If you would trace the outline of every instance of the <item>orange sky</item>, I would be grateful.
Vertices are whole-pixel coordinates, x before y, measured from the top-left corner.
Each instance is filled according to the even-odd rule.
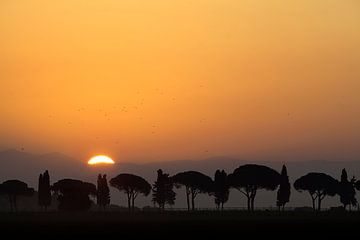
[[[299,159],[332,158],[360,159],[360,2],[356,0],[304,0],[300,1],[260,0],[69,0],[56,1],[41,0],[2,0],[0,6],[0,147],[22,149],[33,152],[59,151],[81,159],[100,152],[114,156],[119,161],[150,161],[208,157],[222,155],[243,157],[249,159],[271,158],[285,160]]]

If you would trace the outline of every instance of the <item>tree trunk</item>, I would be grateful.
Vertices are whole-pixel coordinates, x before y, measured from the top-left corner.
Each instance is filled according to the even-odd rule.
[[[128,209],[130,213],[131,211],[131,197],[132,196],[128,195]]]
[[[136,197],[132,196],[132,209],[133,213],[135,210],[134,201],[135,203],[135,198]]]
[[[195,198],[193,190],[191,194],[192,206],[192,211],[195,211]]]
[[[321,211],[321,202],[322,198],[321,200],[321,195],[319,195],[318,198],[318,211]]]
[[[13,196],[13,199],[15,212],[17,212],[18,208],[17,210],[17,200],[16,196],[17,195]]]
[[[187,186],[186,188],[186,192],[187,202],[187,206],[189,212],[190,210],[190,205],[189,194],[189,190]]]
[[[13,201],[11,195],[8,195],[10,206],[10,211],[13,212]]]
[[[251,203],[250,196],[247,196],[247,206],[249,213],[251,209]]]
[[[254,201],[255,197],[253,196],[251,199],[251,210],[253,213],[254,209]]]
[[[311,195],[312,200],[313,210],[316,211],[315,202],[316,199],[312,196]]]

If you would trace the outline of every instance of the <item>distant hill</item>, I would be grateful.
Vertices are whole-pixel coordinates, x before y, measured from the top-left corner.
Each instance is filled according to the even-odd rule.
[[[216,169],[223,169],[229,173],[242,164],[251,163],[263,164],[271,167],[280,172],[283,162],[269,161],[250,161],[227,157],[216,157],[200,160],[182,160],[146,163],[117,163],[112,166],[89,166],[85,163],[73,158],[60,153],[34,154],[11,149],[0,152],[0,182],[10,179],[18,179],[26,182],[32,187],[36,188],[39,174],[45,170],[49,170],[52,183],[63,178],[76,178],[95,183],[98,173],[106,173],[109,179],[120,173],[134,173],[142,176],[151,183],[156,179],[156,170],[161,168],[166,172],[172,174],[183,171],[190,170],[200,171],[212,177]],[[360,161],[344,161],[346,160],[333,161],[313,160],[315,161],[291,162],[285,162],[292,183],[297,178],[311,171],[324,172],[329,174],[336,178],[340,178],[342,168],[346,168],[350,178],[354,175],[360,178]],[[276,193],[272,192],[260,191],[256,200],[257,206],[267,207],[275,205]],[[290,206],[301,206],[310,204],[308,193],[301,194],[292,189],[292,194]],[[243,197],[233,189],[228,206],[237,207],[245,206]],[[123,205],[126,204],[124,196],[118,193],[115,189],[111,188],[113,197],[112,202]],[[198,201],[198,205],[202,207],[213,207],[213,201],[206,197],[200,195]],[[175,207],[185,207],[185,203],[183,200],[183,189],[179,189],[177,202]],[[138,202],[139,206],[151,205],[151,197],[145,198],[139,197]],[[324,205],[338,205],[338,200],[336,196],[335,198],[329,200],[325,200]]]
[[[57,178],[68,177],[78,177],[80,172],[83,167],[81,163],[72,158],[59,153],[39,154],[33,154],[25,152],[24,152],[11,149],[0,152],[0,179],[4,180],[17,178],[18,179],[26,182],[30,185],[33,186],[37,185],[37,182],[39,174],[47,169],[51,172],[53,177]]]

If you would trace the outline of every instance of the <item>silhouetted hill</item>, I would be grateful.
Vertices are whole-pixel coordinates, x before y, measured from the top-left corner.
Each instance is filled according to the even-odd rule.
[[[283,162],[269,161],[250,161],[227,157],[216,157],[200,160],[181,160],[146,163],[131,163],[119,162],[111,166],[88,166],[86,163],[60,153],[35,154],[9,149],[0,152],[0,182],[10,179],[18,179],[26,182],[32,187],[37,188],[38,174],[47,169],[49,170],[52,183],[60,179],[67,178],[76,178],[95,183],[98,173],[106,173],[110,179],[120,173],[131,173],[140,175],[152,183],[156,177],[156,170],[160,168],[171,175],[182,171],[191,170],[199,171],[212,177],[216,169],[223,169],[228,172],[232,172],[235,168],[247,163],[254,163],[267,165],[280,172]],[[313,160],[315,161],[290,161],[286,163],[291,184],[299,177],[311,171],[326,172],[339,180],[342,168],[346,168],[350,178],[354,175],[360,178],[360,162],[343,160],[333,161]],[[276,192],[259,191],[256,205],[262,207],[275,206]],[[293,188],[289,206],[309,206],[310,204],[308,193],[299,194]],[[245,200],[236,190],[232,190],[227,207],[245,207]],[[111,188],[112,198],[112,202],[121,205],[126,205],[125,199],[123,195],[118,193],[115,189]],[[200,195],[198,202],[198,207],[214,207],[213,200],[206,196]],[[185,207],[183,189],[179,189],[175,207]],[[325,199],[324,206],[339,206],[338,197]],[[139,197],[138,204],[140,206],[152,205],[150,197],[146,198]]]
[[[72,158],[59,153],[39,154],[33,154],[25,152],[24,152],[11,149],[0,152],[0,177],[1,181],[9,179],[17,179],[22,180],[26,182],[31,186],[35,187],[37,184],[38,177],[40,173],[47,169],[52,173],[52,177],[56,179],[66,177],[78,177],[83,171],[84,166],[78,161]]]

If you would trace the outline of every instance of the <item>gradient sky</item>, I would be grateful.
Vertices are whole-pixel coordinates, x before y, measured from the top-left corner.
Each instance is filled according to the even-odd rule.
[[[313,159],[360,159],[360,2],[356,0],[313,0],[291,1],[281,0],[111,0],[1,0],[0,8],[0,147],[22,149],[32,152],[61,152],[83,160],[94,153],[106,153],[120,161],[152,161],[188,158],[203,158],[222,155],[254,159],[304,160]]]

